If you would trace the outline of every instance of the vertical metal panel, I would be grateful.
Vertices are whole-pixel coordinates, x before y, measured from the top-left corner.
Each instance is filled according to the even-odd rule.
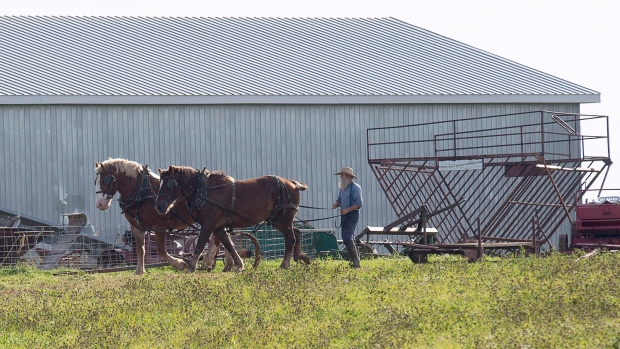
[[[458,119],[520,111],[544,109],[575,113],[580,110],[577,104],[518,105],[255,105],[119,106],[0,106],[1,146],[0,154],[6,173],[0,184],[0,206],[54,222],[61,222],[62,214],[76,211],[85,212],[95,226],[128,226],[116,204],[107,213],[94,208],[93,164],[111,157],[121,157],[147,164],[155,171],[173,164],[224,171],[238,179],[273,174],[306,182],[310,189],[302,195],[302,205],[329,208],[336,198],[338,177],[333,174],[345,165],[353,167],[364,190],[365,203],[358,230],[368,225],[383,226],[397,219],[367,164],[366,151],[366,128]],[[316,219],[336,215],[336,210],[311,210],[301,208],[299,216],[305,219]],[[316,227],[333,228],[336,218],[314,222]],[[469,130],[496,127],[501,125],[470,124]],[[520,120],[505,120],[505,124],[515,124]],[[408,151],[430,151],[410,149]]]

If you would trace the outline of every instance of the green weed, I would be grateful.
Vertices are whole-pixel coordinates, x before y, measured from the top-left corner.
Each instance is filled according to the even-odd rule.
[[[432,256],[427,264],[412,264],[409,259],[396,257],[362,260],[362,269],[351,269],[344,260],[316,260],[309,266],[293,263],[291,270],[278,270],[279,261],[263,261],[257,270],[248,269],[242,273],[198,272],[191,274],[176,271],[168,267],[148,270],[146,275],[136,276],[129,272],[105,274],[68,273],[57,276],[28,267],[0,269],[0,348],[326,348],[581,348],[618,347],[620,328],[620,254],[606,253],[577,261],[575,256],[552,253],[542,258],[519,255],[512,257],[486,257],[474,264],[459,256]]]

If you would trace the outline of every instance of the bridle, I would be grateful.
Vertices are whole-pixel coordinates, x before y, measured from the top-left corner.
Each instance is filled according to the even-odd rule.
[[[103,170],[102,171],[97,173],[94,184],[97,185],[97,177],[101,175],[103,175],[101,182],[106,185],[106,190],[104,191],[102,190],[94,192],[97,194],[101,193],[105,195],[106,196],[106,200],[108,200],[112,199],[117,190],[110,192],[111,184],[113,182],[117,184],[126,181],[118,181],[115,176],[103,168]]]
[[[174,188],[179,187],[179,185],[177,181],[174,177],[175,176],[170,176],[169,178],[163,179],[165,178],[160,178],[162,184],[159,189],[158,196],[158,198],[161,197],[165,198],[165,202],[166,206],[169,206],[173,200],[172,199]],[[169,191],[168,193],[163,193],[162,191],[164,180],[166,183],[166,188],[170,190]]]

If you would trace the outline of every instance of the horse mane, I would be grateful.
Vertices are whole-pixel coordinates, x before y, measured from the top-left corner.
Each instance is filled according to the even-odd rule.
[[[211,175],[212,176],[219,176],[230,177],[223,171],[211,171],[207,170],[206,173]]]
[[[196,171],[201,172],[193,167],[185,166],[172,166],[172,173],[178,173],[180,176],[179,180],[183,182],[187,182],[191,179],[196,175]],[[212,176],[216,176],[229,177],[225,172],[221,171],[213,171],[205,170],[205,174]]]
[[[120,158],[110,158],[102,162],[95,170],[97,172],[101,167],[108,166],[114,167],[117,171],[125,174],[129,177],[134,178],[138,177],[143,170],[143,167],[140,163]],[[153,172],[149,168],[149,174],[155,178],[159,179],[159,175]]]

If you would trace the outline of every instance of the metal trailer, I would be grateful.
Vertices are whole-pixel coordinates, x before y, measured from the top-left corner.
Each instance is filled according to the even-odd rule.
[[[371,128],[367,130],[367,145],[368,163],[399,220],[382,232],[386,241],[394,241],[395,236],[389,234],[392,227],[434,227],[437,231],[432,245],[422,244],[413,235],[409,241],[400,241],[399,252],[417,253],[420,261],[424,261],[426,255],[433,253],[461,253],[475,260],[487,250],[527,249],[537,253],[541,247],[551,248],[555,233],[574,222],[573,203],[580,200],[584,192],[579,189],[589,189],[603,173],[603,181],[612,163],[609,154],[609,134],[607,117],[543,111],[537,111],[390,127]],[[595,134],[582,134],[580,130],[590,122],[596,125]],[[452,204],[451,210],[440,209]],[[503,125],[500,127],[487,127],[487,125]]]

